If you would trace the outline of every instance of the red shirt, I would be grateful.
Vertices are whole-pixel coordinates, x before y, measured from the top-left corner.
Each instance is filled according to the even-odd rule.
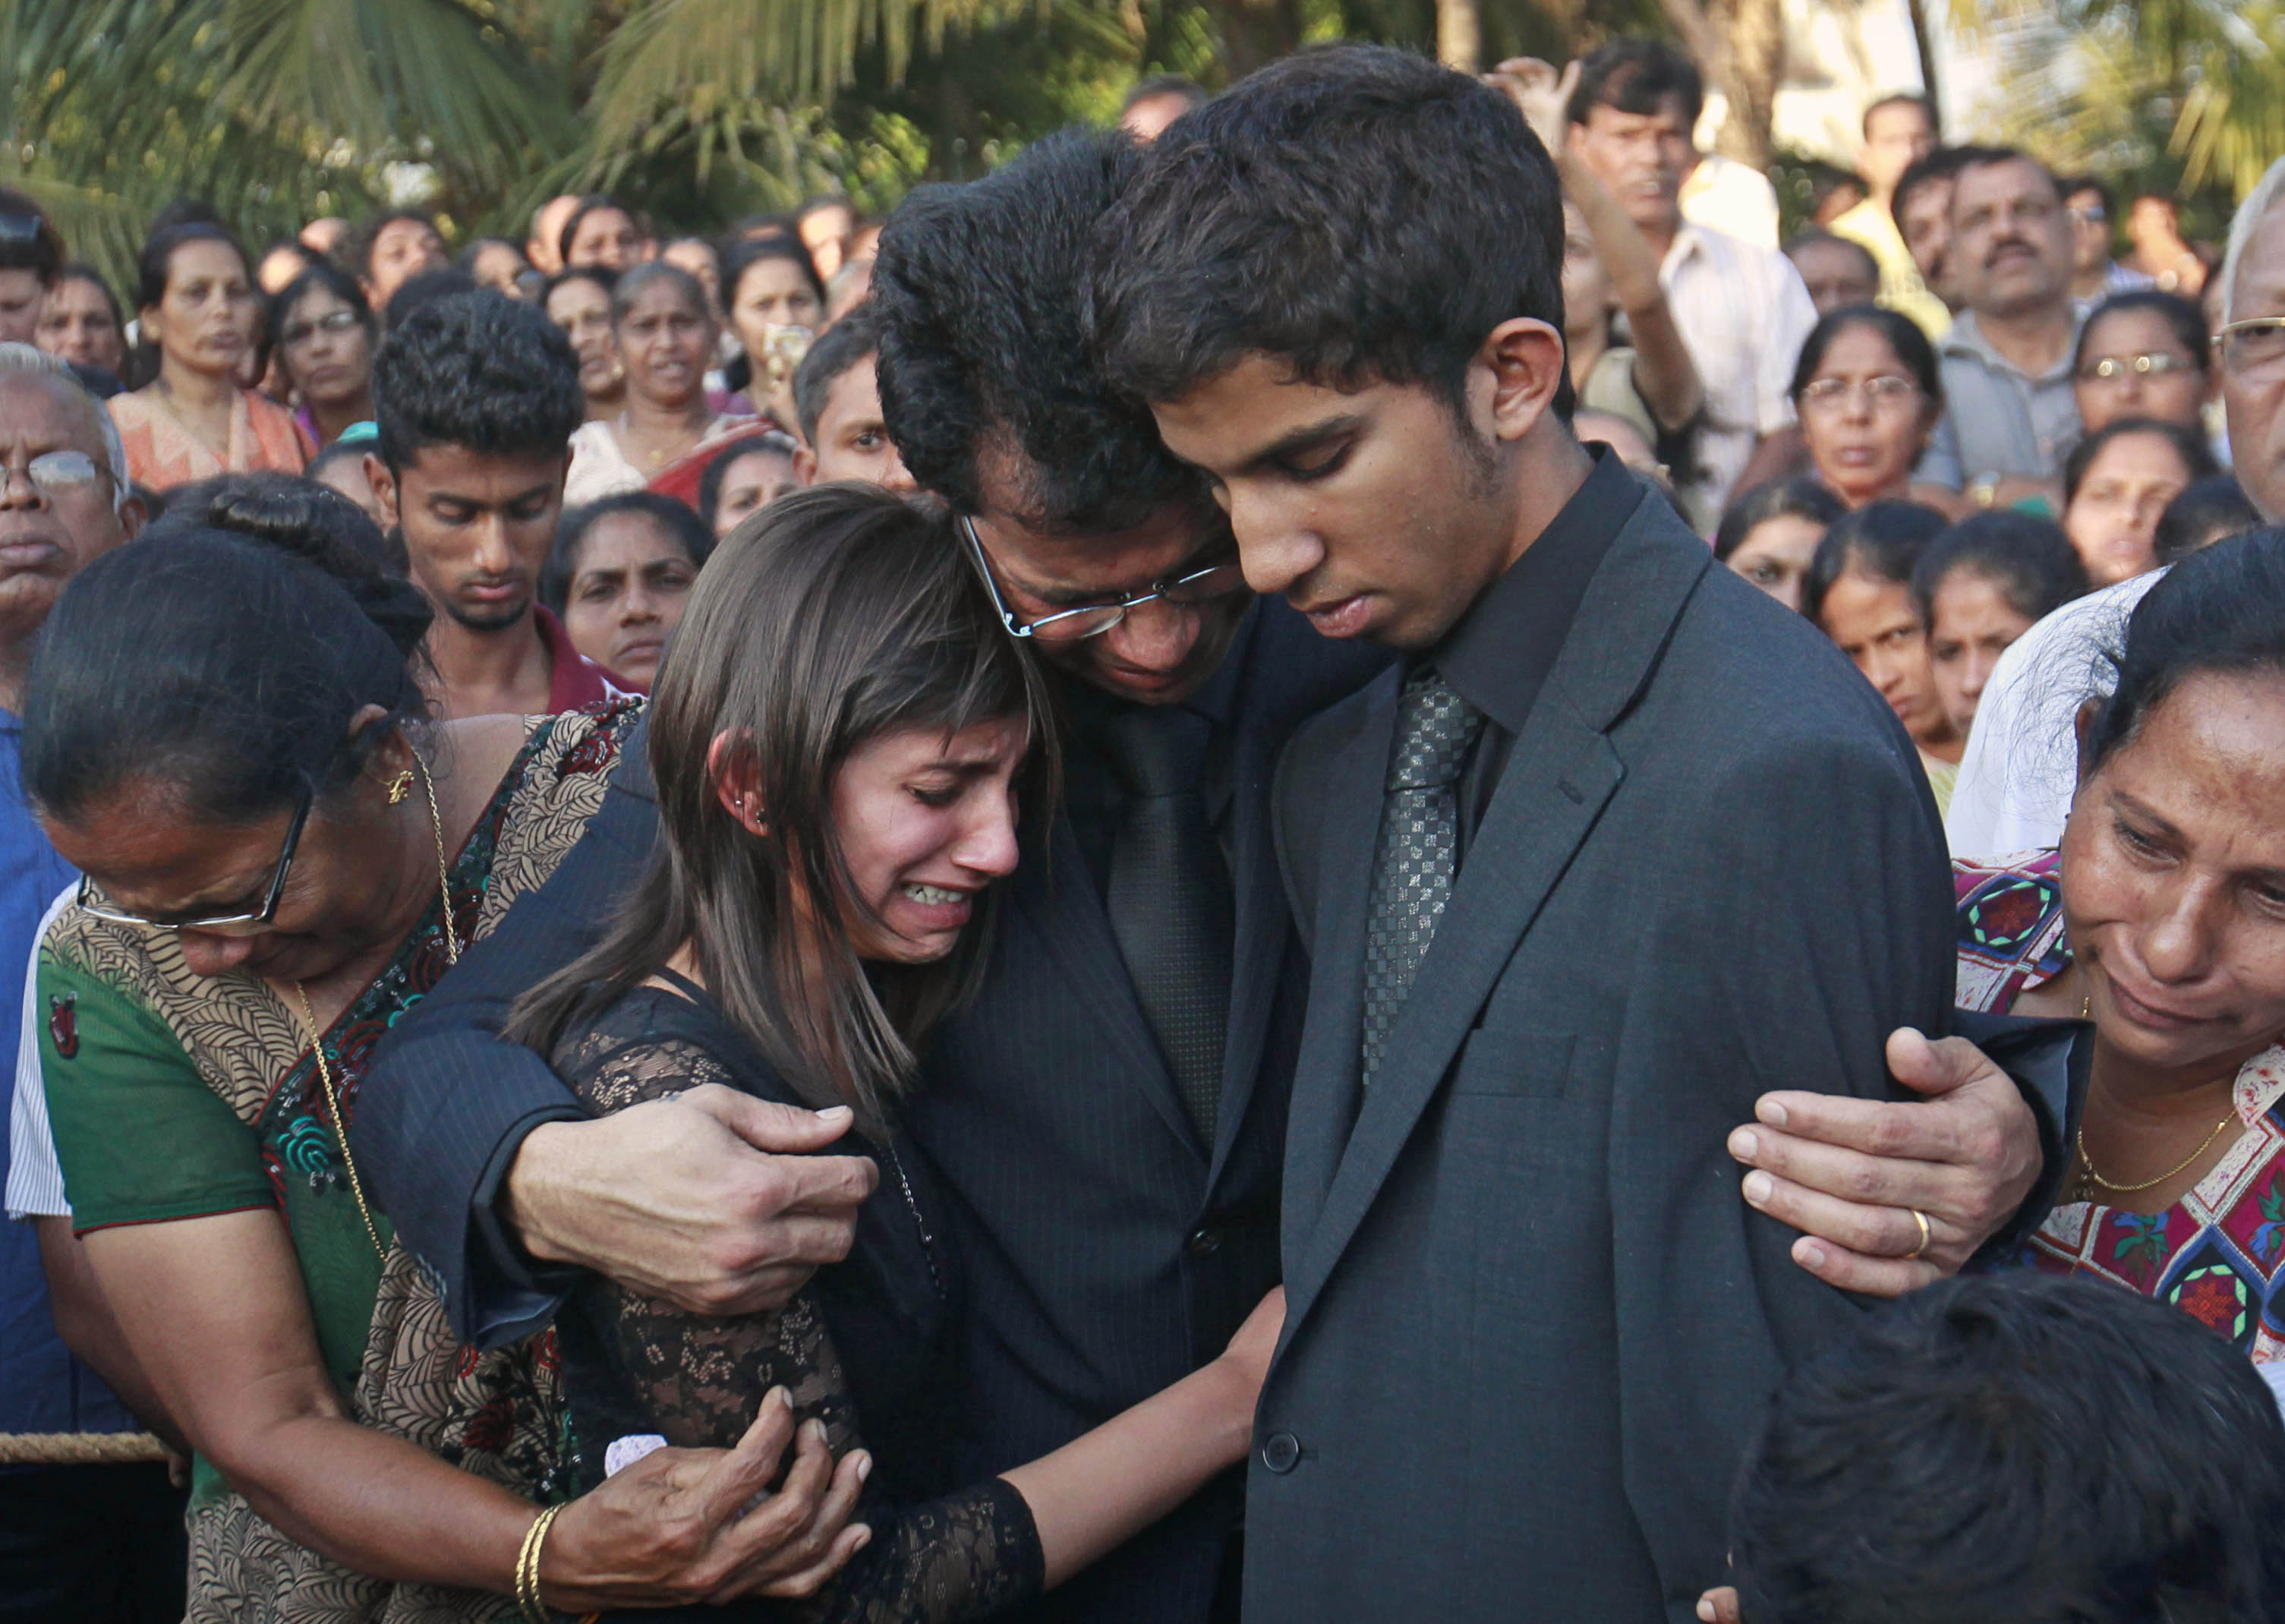
[[[577,650],[559,618],[544,605],[534,605],[534,614],[538,630],[550,656],[551,671],[549,705],[551,712],[559,713],[632,696],[634,691],[613,673]]]

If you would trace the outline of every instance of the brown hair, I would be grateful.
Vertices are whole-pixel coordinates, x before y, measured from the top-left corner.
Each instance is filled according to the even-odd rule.
[[[1018,778],[1019,804],[1038,816],[1052,799],[1055,768],[1047,694],[1033,662],[1005,632],[942,512],[870,487],[842,484],[789,495],[742,523],[703,569],[658,675],[647,728],[660,828],[644,871],[601,943],[517,1000],[506,1032],[546,1054],[570,1025],[653,976],[687,941],[705,985],[732,1023],[812,1105],[852,1104],[868,1127],[910,1079],[919,1038],[970,991],[985,962],[994,893],[947,959],[919,966],[861,963],[850,931],[868,906],[854,892],[832,820],[836,774],[855,748],[888,730],[924,726],[950,734],[993,718],[1023,717],[1034,747]],[[758,776],[767,834],[753,836],[721,805],[716,785],[750,771]],[[796,900],[814,922],[813,960],[805,961]],[[730,739],[715,773],[706,761],[715,739]]]

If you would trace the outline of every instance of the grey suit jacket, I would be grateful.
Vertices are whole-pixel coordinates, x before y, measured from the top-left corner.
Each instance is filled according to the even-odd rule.
[[[1283,763],[1275,808],[1288,879],[1314,952],[1310,1000],[1292,1102],[1283,1225],[1289,1319],[1263,1394],[1249,1479],[1245,1606],[1249,1624],[1399,1620],[1686,1622],[1700,1590],[1722,1579],[1725,1502],[1744,1444],[1780,1373],[1847,1327],[1859,1308],[1789,1261],[1790,1232],[1747,1208],[1724,1141],[1763,1090],[1792,1086],[1885,1096],[1884,1034],[1900,1024],[1943,1031],[1950,1002],[1951,895],[1940,825],[1911,744],[1882,702],[1814,629],[1720,568],[1662,501],[1638,498],[1599,566],[1496,788],[1370,1097],[1360,1098],[1358,1058],[1366,898],[1398,688],[1394,671],[1305,727]]]

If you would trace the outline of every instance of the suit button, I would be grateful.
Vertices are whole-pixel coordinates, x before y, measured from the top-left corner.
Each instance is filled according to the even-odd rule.
[[[1203,1227],[1193,1232],[1187,1242],[1187,1250],[1191,1256],[1201,1258],[1212,1255],[1218,1251],[1222,1243],[1221,1233],[1214,1228]]]
[[[1282,1475],[1292,1472],[1301,1457],[1301,1447],[1297,1439],[1290,1432],[1281,1432],[1268,1437],[1262,1445],[1261,1458],[1264,1465],[1272,1473]]]

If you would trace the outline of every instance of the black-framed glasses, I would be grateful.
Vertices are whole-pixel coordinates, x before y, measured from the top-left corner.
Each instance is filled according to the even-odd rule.
[[[2196,359],[2181,354],[2161,351],[2124,356],[2104,356],[2077,374],[2081,381],[2115,381],[2131,376],[2155,378],[2200,370]]]
[[[1246,584],[1241,565],[1233,560],[1158,582],[1143,592],[1126,594],[1113,601],[1062,610],[1026,623],[1011,612],[996,582],[972,517],[962,514],[961,522],[976,567],[1006,628],[1012,636],[1048,642],[1077,641],[1101,635],[1119,624],[1135,608],[1158,600],[1192,606],[1243,590]]]
[[[2219,328],[2211,341],[2226,370],[2241,375],[2258,371],[2269,371],[2285,362],[2285,316],[2264,316],[2230,322]]]
[[[299,796],[264,900],[259,910],[190,919],[156,918],[130,912],[101,900],[84,875],[80,878],[75,905],[83,912],[101,920],[163,930],[192,930],[228,936],[254,936],[271,929],[312,803],[312,791],[306,786]]]

